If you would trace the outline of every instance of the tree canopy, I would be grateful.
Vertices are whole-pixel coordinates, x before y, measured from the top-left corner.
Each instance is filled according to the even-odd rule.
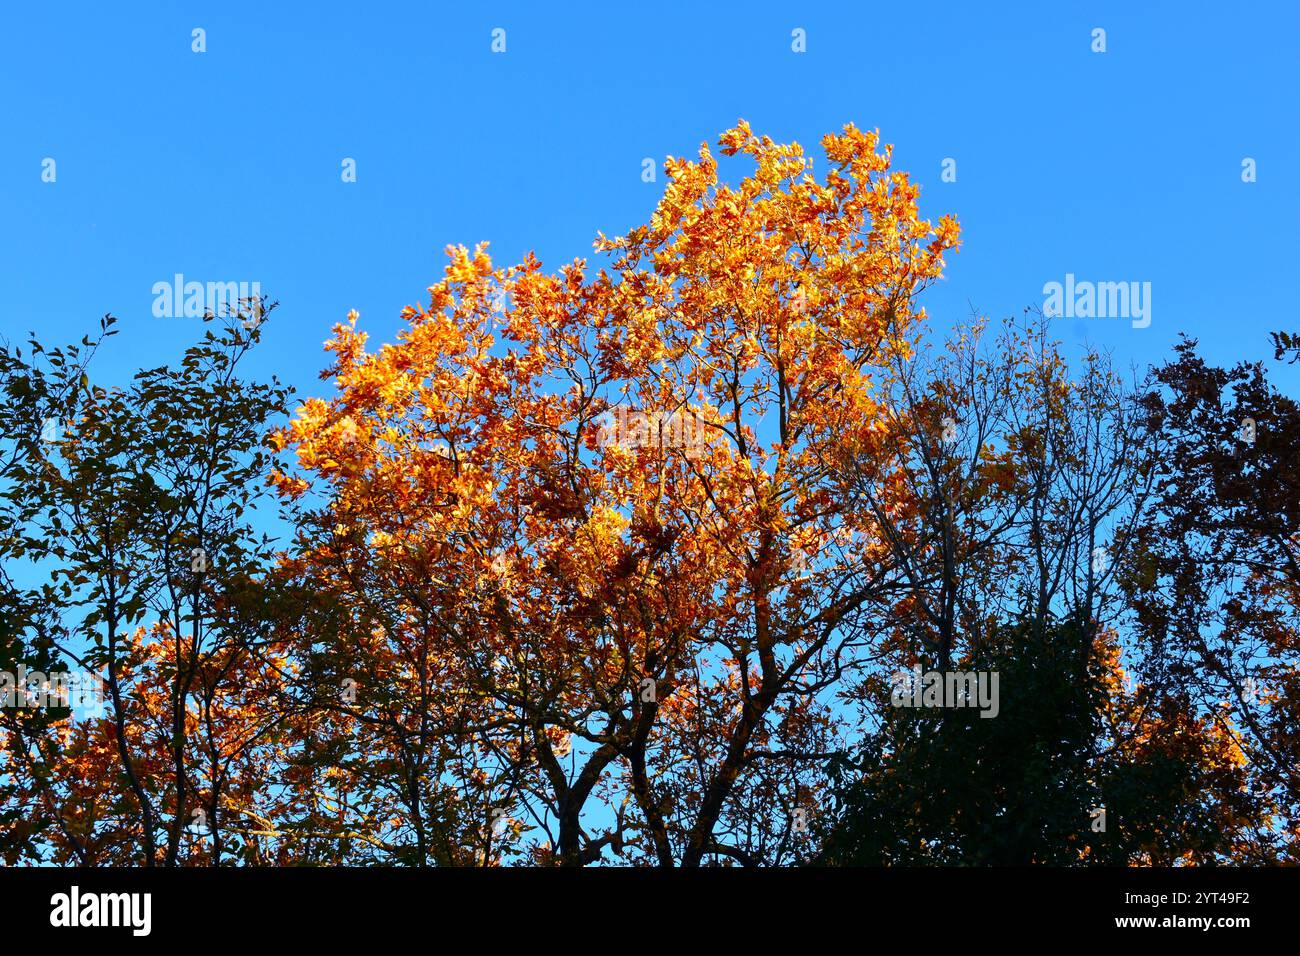
[[[709,149],[666,164],[669,181],[649,220],[552,272],[533,255],[503,268],[481,246],[449,248],[446,269],[391,342],[373,348],[356,312],[332,328],[321,394],[302,397],[245,373],[273,307],[259,299],[204,321],[200,337],[174,364],[142,370],[125,387],[96,381],[95,352],[115,346],[115,319],[75,346],[0,344],[0,673],[85,671],[103,684],[103,708],[0,706],[0,860],[91,865],[790,865],[1189,864],[1294,861],[1297,847],[1297,404],[1270,387],[1263,363],[1214,369],[1184,340],[1171,361],[1136,378],[1093,349],[1071,366],[1041,313],[995,323],[979,316],[938,336],[922,302],[960,242],[955,219],[922,217],[918,191],[876,135],[850,126],[823,138],[824,176],[798,144],[779,144],[740,123],[718,140],[731,179]],[[960,688],[955,694],[899,691],[905,674]]]

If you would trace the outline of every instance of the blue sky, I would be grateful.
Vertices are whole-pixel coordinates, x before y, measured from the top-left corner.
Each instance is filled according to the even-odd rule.
[[[814,148],[821,135],[851,121],[894,143],[896,164],[920,182],[925,213],[958,215],[964,244],[925,303],[940,326],[976,308],[997,317],[1043,302],[1043,284],[1065,278],[1152,283],[1152,325],[1135,330],[1126,319],[1059,320],[1058,334],[1110,346],[1123,364],[1162,361],[1181,330],[1199,337],[1211,359],[1270,358],[1269,330],[1300,327],[1291,297],[1300,158],[1293,43],[1300,15],[1291,3],[1005,3],[993,12],[975,4],[788,3],[516,4],[170,2],[126,4],[10,4],[0,15],[0,303],[0,333],[12,339],[35,327],[46,342],[78,338],[110,311],[123,328],[99,369],[109,379],[173,359],[196,334],[196,319],[153,317],[153,284],[179,273],[200,281],[255,281],[281,305],[255,369],[317,394],[327,330],[355,307],[374,342],[392,340],[401,310],[441,276],[445,245],[488,240],[498,265],[534,249],[550,268],[590,252],[597,230],[614,236],[647,218],[664,184],[642,182],[642,159],[689,154],[744,116],[757,131]],[[341,182],[342,158],[357,160],[357,183]],[[943,159],[957,160],[957,182],[940,181]],[[207,53],[191,52],[193,28],[206,30]],[[1243,158],[1256,160],[1258,182],[1242,183]],[[506,53],[491,52],[493,28],[506,30]],[[1106,29],[1106,53],[1092,53],[1092,30]],[[806,30],[807,53],[791,51],[794,29]],[[56,182],[41,182],[44,158],[56,160]],[[1277,374],[1294,391],[1296,367]]]

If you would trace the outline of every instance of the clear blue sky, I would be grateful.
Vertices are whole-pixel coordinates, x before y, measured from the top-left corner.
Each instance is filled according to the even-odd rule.
[[[1043,283],[1065,278],[1152,283],[1152,326],[1134,330],[1126,320],[1061,320],[1060,335],[1110,345],[1123,363],[1163,360],[1180,329],[1198,336],[1215,361],[1269,357],[1268,331],[1300,328],[1293,287],[1300,172],[1295,43],[1300,17],[1296,3],[1012,3],[840,4],[742,3],[566,4],[274,3],[7,4],[0,15],[0,333],[12,339],[35,327],[47,342],[81,337],[105,311],[121,317],[122,331],[99,371],[111,378],[174,358],[196,332],[196,320],[152,316],[152,285],[179,272],[198,281],[255,280],[281,304],[257,368],[315,392],[329,326],[355,307],[375,341],[391,340],[401,310],[441,275],[444,245],[488,240],[499,265],[534,249],[551,268],[590,251],[597,230],[615,235],[646,219],[664,183],[641,181],[642,159],[691,153],[743,116],[758,132],[808,145],[850,120],[895,144],[896,164],[922,182],[925,213],[958,215],[964,246],[926,304],[940,324],[967,315],[969,302],[996,317],[1042,301]],[[342,158],[356,158],[358,183],[341,182]],[[1241,182],[1242,158],[1257,160],[1258,182]],[[191,29],[206,30],[207,53],[191,52]],[[940,182],[941,162],[956,159],[958,182]],[[57,182],[41,182],[43,158],[57,160]],[[1107,52],[1092,53],[1092,29],[1105,28]],[[490,51],[495,27],[506,29],[506,53]],[[806,30],[807,53],[791,51],[793,29]]]

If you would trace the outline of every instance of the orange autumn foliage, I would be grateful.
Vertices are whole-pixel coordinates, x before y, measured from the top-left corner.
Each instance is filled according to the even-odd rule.
[[[735,186],[722,182],[711,151],[665,165],[671,180],[648,225],[596,244],[609,261],[594,272],[580,259],[549,275],[532,255],[513,268],[495,269],[484,247],[449,249],[450,262],[426,305],[408,308],[396,342],[371,351],[354,312],[328,342],[337,397],[308,401],[275,442],[296,452],[301,474],[276,474],[284,495],[322,494],[320,525],[330,533],[308,544],[294,568],[357,606],[384,606],[384,632],[374,666],[412,674],[421,662],[440,671],[435,696],[458,703],[431,718],[417,694],[399,722],[431,736],[467,723],[479,729],[469,761],[493,768],[497,798],[552,820],[555,859],[581,863],[605,846],[629,847],[659,861],[698,864],[707,852],[747,853],[718,839],[752,811],[732,800],[738,776],[765,772],[755,754],[822,740],[835,719],[819,696],[858,611],[873,593],[878,548],[829,558],[831,540],[874,540],[872,514],[853,509],[829,463],[886,449],[893,438],[875,392],[893,357],[907,355],[924,312],[913,303],[957,243],[956,221],[921,218],[914,185],[891,165],[875,134],[849,127],[822,140],[831,169],[819,184],[800,146],[776,144],[740,123],[719,139],[723,156],[746,156],[756,167]],[[590,799],[602,799],[619,822],[599,840],[586,835],[581,824]],[[845,592],[826,601],[827,581],[846,581]],[[561,766],[573,737],[576,770]],[[768,807],[759,829],[781,826]]]

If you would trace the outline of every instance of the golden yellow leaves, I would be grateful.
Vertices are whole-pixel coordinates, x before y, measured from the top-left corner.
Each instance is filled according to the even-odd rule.
[[[757,141],[747,121],[740,119],[735,126],[721,134],[719,141],[723,154],[730,157],[741,151],[751,151],[756,148]]]
[[[487,590],[489,607],[466,630],[505,646],[518,621],[540,622],[549,675],[595,670],[598,685],[613,673],[589,651],[614,620],[627,647],[651,646],[669,620],[690,631],[744,629],[766,580],[754,558],[797,529],[797,545],[817,554],[840,533],[864,532],[870,521],[819,479],[828,463],[879,451],[891,438],[888,411],[878,403],[873,384],[891,359],[905,356],[921,316],[911,299],[942,268],[942,255],[959,241],[956,221],[944,216],[933,229],[918,213],[918,190],[902,172],[890,172],[890,149],[851,125],[822,140],[832,167],[818,184],[802,147],[757,136],[743,120],[718,138],[722,156],[752,156],[755,169],[732,186],[705,145],[697,161],[669,158],[667,187],[649,222],[594,244],[608,262],[590,276],[580,259],[547,276],[534,256],[509,269],[495,271],[485,245],[450,247],[443,280],[430,287],[428,307],[404,310],[409,329],[372,354],[352,315],[330,340],[338,397],[304,403],[293,423],[273,439],[277,448],[294,447],[305,478],[276,477],[281,492],[301,495],[310,479],[322,479],[334,494],[330,509],[363,550],[373,574],[405,583],[404,545],[419,536],[445,568],[426,576],[433,592],[461,575]],[[657,430],[645,441],[601,441],[599,418],[612,409],[637,409]],[[454,444],[455,455],[430,453],[430,441]],[[448,584],[440,599],[455,605],[462,594]]]
[[[445,270],[445,283],[456,283],[471,284],[480,279],[492,275],[492,264],[486,251],[489,244],[485,242],[477,244],[472,256],[464,245],[448,246],[445,251],[450,261]]]
[[[287,499],[295,499],[300,497],[310,489],[310,484],[306,479],[289,476],[279,469],[274,469],[270,474],[269,483],[282,495]]]

